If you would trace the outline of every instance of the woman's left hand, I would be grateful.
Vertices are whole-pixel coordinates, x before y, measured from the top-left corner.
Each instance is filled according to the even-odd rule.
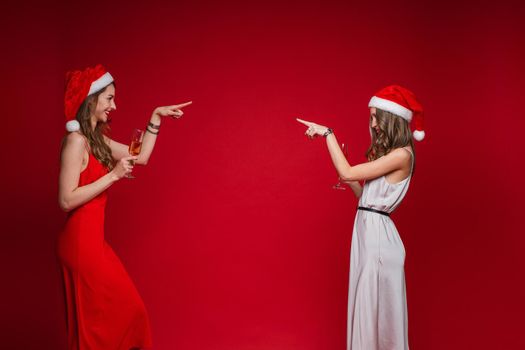
[[[328,128],[324,126],[311,122],[296,118],[297,121],[303,124],[309,128],[305,131],[305,135],[311,139],[319,135],[320,136],[324,135],[327,132]]]
[[[183,108],[193,103],[192,102],[192,101],[184,103],[175,105],[168,106],[158,107],[155,109],[153,114],[162,117],[170,116],[170,117],[178,119],[182,117],[184,113],[181,108]]]

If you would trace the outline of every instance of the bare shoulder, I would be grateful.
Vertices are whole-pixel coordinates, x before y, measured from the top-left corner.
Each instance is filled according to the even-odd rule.
[[[409,149],[401,147],[402,148],[397,148],[392,150],[388,155],[398,159],[401,160],[410,160],[412,151]]]
[[[69,134],[64,137],[64,149],[71,151],[80,153],[86,149],[86,140],[84,136],[78,132],[70,132]]]
[[[85,138],[83,135],[78,132],[72,132],[68,133],[69,134],[64,137],[67,143],[77,144],[81,144],[84,142]]]
[[[403,167],[408,164],[409,166],[410,164],[412,155],[411,154],[406,148],[396,148],[389,152],[387,156],[391,161],[396,163],[399,167]]]

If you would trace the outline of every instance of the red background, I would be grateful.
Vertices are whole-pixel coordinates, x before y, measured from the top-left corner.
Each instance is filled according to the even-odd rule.
[[[113,115],[113,137],[126,143],[133,127],[144,127],[154,106],[194,100],[182,120],[166,120],[149,166],[136,170],[136,180],[122,180],[110,189],[106,237],[122,259],[144,299],[151,317],[155,349],[343,349],[345,345],[349,249],[356,202],[351,193],[331,190],[336,175],[322,140],[308,141],[294,118],[299,116],[333,127],[340,141],[348,141],[352,163],[362,162],[369,142],[367,102],[371,95],[386,84],[399,83],[415,91],[426,108],[426,140],[417,144],[417,170],[407,197],[393,217],[407,249],[406,271],[411,349],[517,349],[525,346],[522,330],[525,309],[523,197],[523,84],[525,73],[524,7],[518,2],[430,4],[413,1],[360,3],[317,1],[268,2],[150,2],[143,4],[96,2],[30,4],[21,2],[2,9],[2,144],[2,300],[0,304],[2,348],[11,349],[65,349],[64,303],[53,244],[66,218],[56,205],[59,149],[64,126],[62,100],[65,71],[103,62],[117,80],[117,110]]]

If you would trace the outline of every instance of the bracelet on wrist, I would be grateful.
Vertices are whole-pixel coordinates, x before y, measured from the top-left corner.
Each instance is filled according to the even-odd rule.
[[[159,130],[155,131],[151,130],[149,126],[146,128],[146,131],[154,135],[158,135],[160,131]]]
[[[160,128],[160,124],[158,125],[151,123],[153,122],[148,122],[148,126],[152,128],[152,129],[159,130]]]
[[[326,137],[331,134],[333,133],[333,129],[329,128],[328,128],[322,136],[325,137]]]

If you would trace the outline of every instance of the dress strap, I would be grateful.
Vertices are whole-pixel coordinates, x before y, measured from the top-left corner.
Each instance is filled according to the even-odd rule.
[[[89,143],[89,142],[86,136],[82,134],[79,134],[83,137],[84,141],[84,146],[86,150],[88,153],[88,155],[91,154],[91,149]]]

